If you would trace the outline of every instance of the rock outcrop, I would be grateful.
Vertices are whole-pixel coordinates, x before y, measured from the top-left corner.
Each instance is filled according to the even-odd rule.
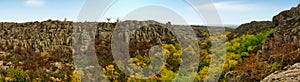
[[[263,32],[267,31],[272,28],[274,28],[274,27],[271,21],[251,21],[253,22],[243,24],[239,26],[239,27],[234,30],[232,34],[228,36],[229,38],[230,39],[231,39],[242,36],[243,35],[250,34],[254,35],[254,34]]]
[[[282,81],[287,82],[296,82],[300,81],[300,63],[297,63],[289,67],[286,68],[288,68],[287,70],[277,71],[268,76],[261,81],[262,82],[284,82]]]
[[[276,25],[274,34],[270,35],[265,42],[264,46],[263,47],[263,54],[267,56],[267,57],[271,57],[272,55],[281,54],[288,54],[291,52],[298,50],[299,47],[300,49],[300,4],[298,7],[294,7],[289,10],[284,11],[282,12],[278,15],[273,18],[273,24],[275,27]]]
[[[65,47],[72,45],[71,44],[71,37],[73,25],[75,23],[71,22],[65,22],[55,21],[47,20],[49,21],[41,22],[37,22],[19,23],[21,24],[15,23],[1,23],[0,26],[0,47],[2,51],[8,51],[10,47],[11,49],[15,49],[19,47],[23,49],[27,49],[31,48],[35,51],[40,52],[62,48],[63,51]]]
[[[6,69],[10,67],[14,67],[21,68],[25,70],[35,71],[45,71],[48,73],[57,73],[64,70],[68,70],[70,71],[74,70],[72,53],[74,52],[72,48],[73,41],[72,34],[74,33],[74,29],[75,25],[82,27],[91,27],[83,25],[91,25],[96,24],[95,35],[90,35],[94,33],[87,33],[90,34],[82,38],[91,37],[95,37],[95,46],[90,47],[96,49],[96,51],[100,65],[104,66],[113,63],[113,59],[111,51],[111,41],[112,35],[115,30],[116,23],[98,22],[79,22],[63,21],[59,21],[47,20],[49,21],[38,22],[16,23],[8,23],[6,22],[0,23],[0,51],[4,52],[0,54],[0,59],[1,57],[0,66],[1,68]],[[124,26],[130,30],[137,27],[129,27],[135,24],[139,24],[143,25],[147,23],[148,25],[143,26],[135,31],[131,33],[133,35],[123,35],[127,37],[131,36],[129,40],[131,57],[137,54],[147,55],[150,48],[154,45],[168,43],[173,43],[177,42],[176,37],[172,32],[164,27],[169,26],[177,27],[181,30],[177,30],[181,33],[180,31],[185,31],[187,26],[171,25],[170,23],[166,24],[162,24],[155,21],[123,21],[128,24]],[[196,35],[201,39],[204,32],[208,32],[207,27],[192,27]]]
[[[297,6],[299,7],[294,7],[289,10],[284,11],[277,15],[273,18],[273,25],[277,27],[275,27],[275,32],[267,38],[264,45],[263,46],[263,53],[264,59],[271,63],[277,62],[281,62],[282,63],[282,67],[296,63],[300,62],[300,5]],[[266,77],[264,81],[299,81],[299,73],[296,72],[300,70],[298,69],[291,69],[294,67],[296,67],[300,64],[296,64],[290,69],[288,70],[280,73],[276,73],[276,72]]]
[[[227,77],[227,81],[258,81],[264,79],[263,81],[268,81],[266,82],[273,81],[299,81],[299,72],[298,74],[299,69],[293,69],[281,71],[284,69],[283,67],[294,64],[296,68],[299,64],[295,64],[296,63],[300,62],[300,4],[298,7],[294,7],[289,10],[284,11],[273,17],[273,18],[272,22],[252,22],[252,26],[251,23],[242,25],[237,29],[236,28],[236,32],[241,31],[240,34],[251,34],[251,33],[256,31],[256,26],[261,27],[267,27],[272,28],[274,27],[275,32],[268,36],[264,43],[262,47],[262,51],[260,51],[257,55],[258,59],[255,59],[256,61],[247,62],[246,66],[252,66],[255,68],[250,68],[247,70],[242,70],[236,69],[228,73]],[[246,27],[254,27],[253,31],[249,31]],[[262,30],[266,30],[263,28],[259,29]],[[236,79],[230,79],[233,78],[238,78],[238,80]],[[254,74],[260,74],[258,75],[252,75]],[[274,72],[277,71],[279,72]],[[265,77],[267,78],[262,78]]]

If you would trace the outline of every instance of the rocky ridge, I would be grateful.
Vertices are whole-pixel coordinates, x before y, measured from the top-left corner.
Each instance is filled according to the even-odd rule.
[[[300,64],[296,64],[294,63],[299,63],[300,59],[300,44],[299,46],[300,40],[300,5],[296,6],[298,7],[294,7],[289,10],[284,11],[273,17],[273,19],[271,22],[267,21],[259,22],[253,22],[246,24],[241,25],[240,27],[235,30],[235,33],[237,33],[237,36],[241,34],[251,34],[259,32],[260,30],[262,31],[266,28],[274,28],[275,32],[268,36],[264,43],[262,47],[262,50],[257,51],[258,53],[256,54],[257,58],[253,60],[255,60],[256,61],[246,62],[249,63],[244,65],[246,66],[252,66],[256,68],[250,68],[242,70],[238,69],[234,69],[228,73],[226,77],[228,82],[229,81],[256,81],[260,81],[260,80],[268,82],[273,81],[288,81],[286,82],[295,81],[299,81],[298,69],[293,69],[293,67],[296,67]],[[290,69],[286,70],[287,69],[283,68],[290,65],[294,65]],[[256,29],[261,29],[257,32]],[[253,74],[260,74],[258,75],[251,75]],[[249,29],[254,28],[251,30]]]
[[[246,34],[253,34],[251,35],[258,33],[267,31],[271,28],[275,28],[274,27],[271,21],[251,21],[253,22],[243,24],[239,26],[239,27],[235,29],[231,35],[228,36],[232,39],[236,37],[239,37]]]
[[[285,70],[277,71],[271,74],[262,80],[261,82],[280,82],[285,81],[292,82],[296,82],[300,80],[300,63],[297,63],[291,66],[287,66],[286,65]]]
[[[268,58],[270,62],[274,62],[279,60],[283,63],[282,67],[292,65],[288,70],[280,70],[274,73],[273,73],[264,79],[263,81],[299,81],[299,75],[298,70],[299,72],[298,65],[299,66],[298,62],[300,61],[300,5],[296,6],[298,7],[294,7],[289,10],[284,11],[280,13],[273,18],[273,25],[277,27],[275,27],[275,31],[272,35],[268,36],[268,37],[263,47],[263,54],[266,58],[264,59]]]
[[[72,47],[73,41],[72,34],[74,33],[74,29],[76,25],[80,27],[91,27],[88,25],[95,25],[95,35],[90,35],[94,33],[89,33],[89,35],[83,38],[91,37],[95,37],[95,46],[90,48],[95,48],[100,65],[105,66],[113,63],[113,59],[111,53],[111,38],[115,28],[116,23],[101,22],[81,22],[61,21],[49,20],[41,22],[14,23],[0,22],[0,66],[1,70],[5,70],[11,68],[21,68],[26,71],[30,73],[39,73],[45,71],[49,74],[57,73],[61,72],[65,70],[70,73],[74,70],[73,60],[73,51]],[[128,28],[128,32],[137,27],[127,27],[134,24],[142,24],[140,25],[148,24],[133,32],[129,41],[130,47],[130,53],[135,54],[140,54],[147,55],[149,48],[154,45],[166,43],[173,43],[177,41],[173,33],[167,29],[162,27],[171,26],[177,27],[183,29],[177,30],[181,33],[183,33],[179,31],[185,31],[184,27],[188,26],[183,26],[159,23],[155,21],[124,21],[127,25],[124,26]],[[201,39],[204,32],[208,32],[207,27],[192,27],[196,35]],[[92,29],[87,28],[88,31]],[[226,28],[230,30],[232,29]]]
[[[57,73],[68,68],[74,70],[72,59],[72,51],[71,47],[72,43],[72,35],[74,26],[79,24],[84,25],[87,23],[91,23],[96,24],[95,43],[96,52],[100,63],[100,65],[108,65],[112,63],[113,59],[111,53],[111,41],[112,35],[115,30],[116,23],[100,22],[102,23],[94,22],[79,23],[68,21],[55,21],[50,20],[42,22],[14,23],[0,23],[0,52],[0,69],[7,69],[17,67],[23,68],[26,70],[43,70],[49,73]],[[300,48],[300,4],[299,6],[282,12],[275,16],[272,21],[264,21],[258,22],[254,21],[240,26],[234,30],[226,28],[226,32],[233,32],[229,37],[230,38],[238,37],[247,34],[253,34],[266,31],[274,27],[275,32],[268,36],[259,54],[258,55],[262,58],[258,58],[257,61],[251,63],[262,63],[262,68],[257,69],[255,68],[247,70],[233,70],[227,74],[227,81],[260,81],[258,80],[267,81],[295,81],[299,80],[299,72]],[[177,42],[176,37],[169,29],[163,28],[170,26],[181,28],[178,32],[182,31],[186,31],[186,26],[172,25],[168,23],[164,24],[153,21],[124,21],[127,25],[123,25],[128,29],[124,30],[131,35],[118,34],[119,37],[125,37],[132,36],[129,38],[130,50],[130,54],[139,54],[148,55],[147,53],[151,47],[151,46],[163,43],[173,43]],[[192,28],[199,39],[203,39],[203,33],[208,32],[207,27],[203,26],[192,26]],[[257,71],[266,78],[256,78],[248,79],[249,72]],[[269,64],[273,64],[279,61],[281,64],[278,69],[263,71],[272,67],[264,65]],[[138,27],[131,27],[135,24],[142,25],[140,29],[134,31],[132,30]],[[86,28],[90,26],[82,26]],[[93,34],[88,36],[93,37]],[[289,65],[294,65],[288,68]]]

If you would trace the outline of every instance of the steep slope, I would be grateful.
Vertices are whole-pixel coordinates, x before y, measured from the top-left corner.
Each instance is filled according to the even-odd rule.
[[[269,78],[279,78],[275,76],[285,76],[283,77],[285,78],[281,77],[285,81],[292,81],[294,80],[284,79],[287,78],[293,78],[293,76],[285,75],[279,75],[282,74],[288,74],[285,72],[273,74],[269,76],[268,75],[276,71],[281,72],[279,71],[284,71],[283,68],[288,65],[292,65],[300,61],[300,41],[300,5],[297,6],[299,7],[294,7],[289,10],[284,11],[273,17],[272,24],[271,26],[275,27],[275,32],[269,35],[265,41],[264,45],[262,47],[262,51],[257,51],[259,52],[255,55],[254,55],[233,69],[233,71],[229,72],[226,77],[227,77],[227,81],[259,81],[267,77],[267,80],[263,80],[266,81],[270,81]],[[293,72],[296,74],[299,72],[295,71]]]
[[[254,35],[255,34],[267,31],[272,28],[274,28],[274,27],[271,21],[251,21],[253,22],[243,24],[238,27],[239,28],[234,29],[233,33],[232,33],[226,37],[230,38],[228,39],[231,40],[234,38],[239,37],[243,35],[250,34]]]
[[[71,75],[74,69],[73,60],[73,51],[76,49],[72,49],[73,40],[72,35],[74,33],[74,29],[75,25],[82,27],[87,27],[86,30],[91,30],[89,25],[96,25],[96,31],[95,35],[91,35],[93,33],[86,33],[90,35],[85,35],[84,34],[84,39],[96,36],[95,37],[95,46],[89,46],[86,48],[95,48],[99,63],[101,66],[105,66],[109,65],[113,63],[113,59],[111,49],[111,39],[112,35],[115,30],[116,23],[100,22],[79,22],[63,21],[59,21],[47,20],[49,21],[38,22],[16,23],[0,23],[0,77],[1,73],[5,73],[7,69],[20,68],[28,73],[31,78],[37,78],[43,76],[35,76],[43,73],[45,78],[41,81],[49,81],[52,79],[49,77],[61,74]],[[132,29],[137,27],[132,27],[129,25],[140,24],[151,24],[143,26],[132,34],[129,41],[130,53],[133,57],[138,54],[143,55],[147,55],[150,49],[153,45],[162,44],[171,44],[177,42],[176,38],[171,31],[163,27],[169,26],[173,26],[179,29],[178,31],[181,33],[180,31],[185,31],[187,26],[174,25],[166,24],[159,23],[155,21],[122,21],[126,23],[125,27],[128,29],[125,31],[132,31]],[[198,38],[207,38],[202,36],[206,32],[208,32],[207,27],[200,27],[194,26],[193,29]],[[124,35],[120,34],[119,38],[120,37],[129,35]],[[232,29],[226,28],[230,31]],[[94,56],[92,59],[96,59]],[[85,63],[87,62],[81,61]]]
[[[285,66],[300,62],[300,5],[297,6],[299,7],[294,7],[289,10],[281,12],[281,13],[273,18],[273,22],[275,26],[275,30],[274,34],[269,36],[265,43],[263,47],[263,56],[271,62],[280,62],[281,66],[280,70],[277,71],[278,74],[274,74],[274,73],[266,78],[265,79],[264,81],[294,81],[298,80],[298,82],[300,78],[298,77],[300,72],[298,70],[300,69],[296,69],[282,70]],[[299,64],[295,64],[296,67]]]
[[[274,34],[270,35],[267,39],[263,47],[263,55],[266,55],[264,56],[273,58],[271,57],[278,55],[290,54],[292,52],[298,50],[299,47],[300,49],[299,39],[300,41],[300,4],[298,7],[294,7],[289,10],[281,12],[281,13],[273,18],[273,23],[275,27],[275,30]],[[291,65],[294,62],[290,62]],[[295,60],[291,60],[289,61],[293,61]]]
[[[299,73],[300,69],[300,63],[298,63],[294,64],[295,65],[284,67],[287,68],[281,71],[282,72],[277,71],[268,76],[261,81],[263,82],[280,82],[284,81],[291,82],[295,82],[300,81],[300,71]]]

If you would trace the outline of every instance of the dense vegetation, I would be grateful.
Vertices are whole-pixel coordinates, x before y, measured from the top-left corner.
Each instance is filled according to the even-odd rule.
[[[155,81],[159,80],[162,81],[166,81],[174,79],[178,72],[178,69],[182,60],[181,57],[181,53],[188,53],[196,55],[193,48],[189,47],[185,49],[181,50],[180,45],[177,43],[173,44],[161,44],[163,48],[165,54],[167,58],[165,65],[159,73],[148,78],[150,79],[137,79],[133,77],[144,77],[137,74],[129,76],[124,74],[117,68],[115,64],[105,66],[102,70],[105,74],[100,77],[105,77],[112,81],[129,81],[133,82],[140,81]],[[270,34],[275,31],[271,28],[269,31],[256,34],[257,35],[245,35],[226,42],[226,57],[220,57],[226,59],[222,74],[220,79],[221,81],[225,79],[226,73],[233,69],[233,68],[241,63],[246,60],[252,60],[248,58],[252,55],[256,55],[257,50],[259,50],[264,42],[265,38]],[[66,72],[48,74],[42,73],[35,76],[30,75],[25,71],[19,68],[15,68],[17,69],[12,69],[1,72],[0,77],[0,82],[5,81],[17,81],[21,82],[32,81],[43,81],[47,79],[58,82],[61,81],[69,81],[76,82],[80,81],[80,78],[87,74],[82,71],[64,71]],[[202,41],[198,40],[200,52],[201,56],[199,60],[200,61],[198,66],[199,70],[194,74],[197,74],[194,81],[203,81],[207,78],[212,78],[206,76],[208,72],[211,60],[214,55],[217,55],[212,53],[214,51],[218,52],[218,50],[211,49],[211,38],[215,38],[210,36],[207,32],[202,34],[207,38]],[[149,56],[138,55],[133,58],[129,60],[132,61],[138,66],[143,67],[148,66],[151,62]],[[50,53],[40,53],[42,60],[40,61],[48,61]],[[128,69],[134,71],[141,71],[143,70],[137,69]],[[155,55],[162,55],[162,52],[158,53]],[[276,64],[273,65],[276,67]],[[94,78],[90,78],[91,80]],[[231,33],[226,33],[229,34]]]
[[[256,35],[244,35],[240,37],[234,39],[228,42],[226,42],[227,46],[226,48],[227,50],[227,55],[228,63],[232,66],[229,66],[229,69],[233,67],[238,64],[238,63],[243,61],[250,57],[251,54],[256,54],[256,52],[260,49],[264,42],[267,36],[274,32],[274,29],[270,29],[269,31],[261,33],[259,33]]]
[[[253,56],[257,50],[260,49],[266,37],[270,34],[274,32],[274,29],[270,29],[269,31],[261,33],[259,33],[256,35],[244,35],[238,38],[236,38],[230,41],[226,42],[227,46],[226,48],[227,50],[227,55],[226,60],[222,74],[221,78],[219,79],[224,80],[225,76],[226,73],[232,69],[237,65],[250,57],[251,53]],[[166,65],[159,74],[160,75],[155,75],[148,80],[164,80],[162,81],[168,80],[172,80],[176,75],[178,67],[179,68],[181,60],[180,55],[181,52],[179,44],[163,44],[164,51],[164,53],[165,51],[168,58]],[[207,37],[205,41],[200,41],[199,39],[199,44],[201,57],[200,59],[199,70],[196,77],[194,81],[204,81],[205,79],[210,77],[206,77],[210,65],[210,61],[213,55],[211,49],[210,37],[209,37],[208,33],[204,33],[204,36],[208,36]],[[150,62],[148,57],[139,55],[135,58],[130,59],[133,61],[138,65],[142,67],[146,66]],[[107,77],[111,80],[113,80],[117,78],[121,78],[121,76],[119,76],[119,73],[114,73],[115,75],[110,74],[106,74],[109,75]],[[127,77],[127,82],[128,80],[133,81],[140,81],[140,80],[132,78],[133,77]],[[114,65],[109,65],[110,68],[114,67]],[[109,70],[108,66],[107,68],[103,70]],[[183,50],[187,50],[189,49],[185,49]]]
[[[174,80],[182,82],[191,81],[186,79],[192,77],[194,82],[201,82],[205,81],[212,82],[218,81],[223,82],[251,82],[290,81],[292,82],[300,80],[299,75],[300,49],[299,41],[300,29],[299,25],[300,11],[300,6],[294,7],[289,10],[284,11],[273,17],[273,21],[254,21],[250,23],[243,24],[234,29],[225,28],[225,33],[208,33],[208,28],[215,30],[219,28],[194,25],[191,25],[197,37],[192,39],[200,45],[185,43],[188,47],[180,45],[176,37],[169,29],[163,27],[174,26],[178,30],[178,34],[189,35],[183,32],[187,30],[183,25],[172,25],[170,22],[165,25],[155,21],[118,21],[112,24],[109,17],[107,22],[85,22],[57,21],[48,20],[43,22],[9,23],[4,22],[0,24],[0,82],[85,82],[96,81],[105,82],[108,80],[114,82],[168,82]],[[125,53],[120,53],[119,58],[123,59],[123,56],[130,56],[129,60],[123,61],[122,66],[119,65],[120,60],[114,59],[111,50],[115,49],[112,42],[112,33],[118,33],[116,37],[123,37],[132,36],[124,40],[129,40],[129,54]],[[124,34],[119,30],[115,30],[117,23],[122,23],[126,23],[124,27],[129,34]],[[88,36],[95,33],[87,31],[91,28],[83,28],[87,25],[97,27],[95,41],[91,41],[95,36]],[[155,53],[150,52],[154,45],[160,45],[162,50]],[[72,34],[79,35],[81,41],[73,40]],[[80,45],[85,44],[79,48],[71,48],[77,41]],[[143,26],[134,32],[128,32],[134,30],[136,24]],[[212,42],[215,41],[225,42],[226,46]],[[124,51],[125,47],[120,45],[120,52]],[[89,49],[95,49],[96,53],[87,51]],[[158,61],[163,64],[153,64],[153,61]],[[158,73],[148,71],[160,69]],[[74,25],[82,28],[74,30]],[[117,44],[127,44],[128,43],[117,42]],[[196,58],[196,63],[191,60]],[[104,72],[101,74],[97,73],[100,71]],[[89,40],[93,44],[88,44]],[[142,24],[151,24],[144,26]],[[95,65],[101,66],[101,69]],[[182,54],[190,54],[186,56]],[[124,74],[129,72],[131,74]],[[146,72],[148,76],[144,75]],[[124,67],[125,69],[119,68]]]

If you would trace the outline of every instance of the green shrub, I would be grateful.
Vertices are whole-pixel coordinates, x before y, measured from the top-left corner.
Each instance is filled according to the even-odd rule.
[[[5,80],[3,75],[1,73],[0,76],[0,82],[4,82],[4,80]]]
[[[271,65],[272,70],[273,69],[279,69],[281,67],[282,63],[277,61],[275,62]]]
[[[240,37],[234,39],[228,42],[226,42],[227,48],[226,48],[228,53],[229,52],[233,53],[237,55],[241,55],[242,59],[244,60],[249,57],[251,53],[256,52],[257,48],[260,48],[263,44],[265,40],[265,38],[269,35],[274,32],[274,29],[270,29],[270,30],[265,32],[259,33],[256,35],[244,35]]]
[[[7,78],[11,78],[13,82],[29,82],[30,80],[30,76],[29,78],[28,74],[26,74],[22,69],[16,68],[18,69],[11,69],[7,70],[7,75],[6,76]]]
[[[14,57],[9,58],[7,61],[9,62],[13,62],[17,59]]]
[[[165,81],[170,81],[174,79],[176,75],[177,74],[172,71],[173,70],[162,69],[161,73],[160,71],[160,76],[161,74],[160,80]]]
[[[55,78],[59,78],[62,79],[66,78],[67,72],[68,71],[63,71],[58,73],[57,73],[53,75]]]
[[[201,69],[206,66],[209,66],[209,63],[205,62],[200,62],[198,69]]]

